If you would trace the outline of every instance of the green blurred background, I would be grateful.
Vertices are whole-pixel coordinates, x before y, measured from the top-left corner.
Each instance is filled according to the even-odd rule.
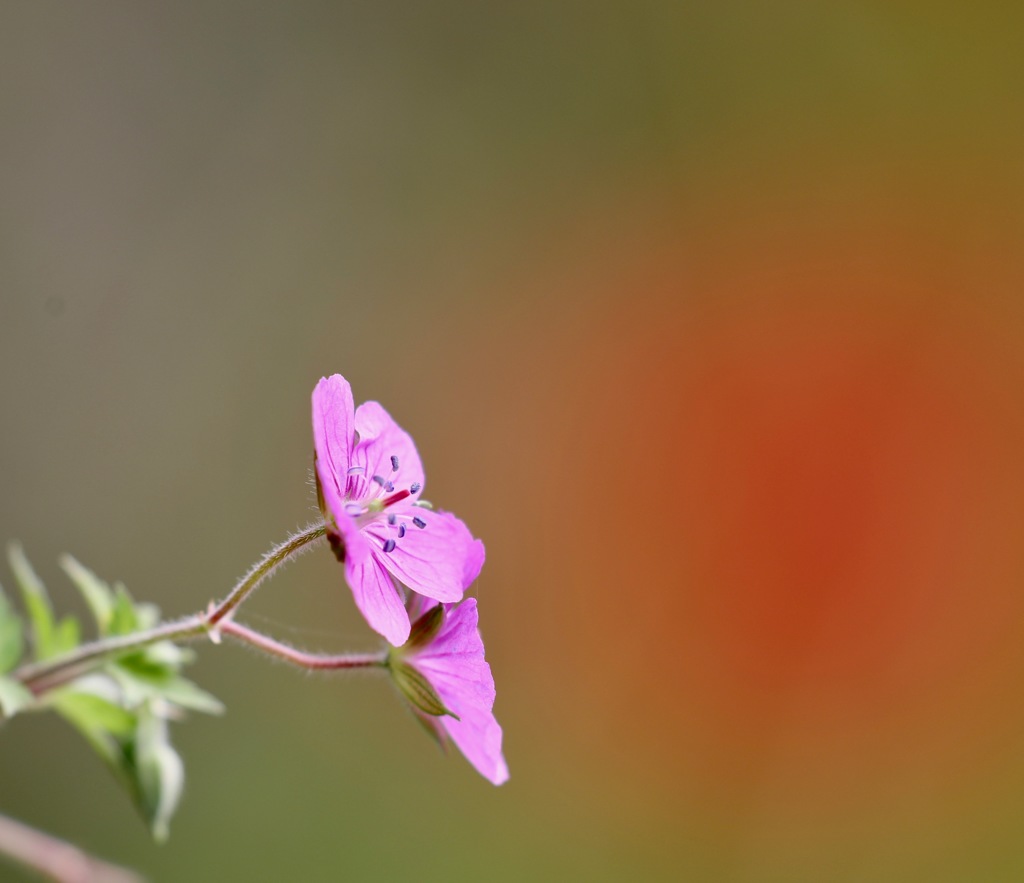
[[[382,680],[309,678],[233,646],[203,647],[193,674],[229,706],[225,719],[193,719],[175,729],[189,782],[168,846],[155,847],[106,772],[62,722],[42,716],[20,717],[2,731],[0,809],[163,880],[1010,880],[1024,878],[1024,297],[1024,61],[1024,6],[840,2],[593,3],[7,3],[0,12],[0,538],[19,538],[63,607],[81,610],[55,564],[65,550],[176,616],[221,595],[264,549],[312,516],[309,394],[321,374],[344,373],[359,399],[379,399],[419,443],[432,501],[460,514],[489,548],[476,588],[512,780],[495,790],[458,757],[441,757]],[[373,648],[331,555],[303,559],[249,603],[240,619],[313,650]]]

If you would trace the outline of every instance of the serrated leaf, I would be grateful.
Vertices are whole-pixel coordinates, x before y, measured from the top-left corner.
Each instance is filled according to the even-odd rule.
[[[446,708],[439,695],[424,675],[408,663],[400,660],[392,660],[389,667],[396,685],[401,693],[418,709],[428,715],[436,716],[449,715],[458,718]]]
[[[13,610],[1,588],[0,590],[0,674],[4,674],[14,668],[21,659],[24,649],[23,625],[21,620]]]
[[[63,555],[59,563],[74,585],[78,588],[97,623],[100,635],[108,635],[115,602],[114,593],[108,585],[87,568],[70,555]]]
[[[13,543],[8,546],[8,556],[11,568],[21,591],[32,630],[33,642],[36,658],[42,660],[54,656],[54,633],[55,627],[53,613],[45,587],[27,559],[20,545]]]
[[[140,805],[155,839],[161,842],[167,839],[169,832],[169,823],[181,798],[184,784],[184,770],[182,761],[167,739],[167,721],[153,711],[151,704],[140,709],[134,754]]]
[[[35,701],[35,697],[31,691],[18,681],[8,677],[0,677],[0,712],[7,718],[13,717],[16,713],[27,707],[31,706]]]

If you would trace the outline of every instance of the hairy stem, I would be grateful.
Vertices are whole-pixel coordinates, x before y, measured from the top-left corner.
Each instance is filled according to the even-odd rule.
[[[299,667],[312,670],[335,670],[382,667],[386,664],[386,654],[357,654],[323,655],[304,652],[246,627],[229,619],[220,627],[224,634],[255,647],[267,654],[279,658]]]
[[[207,614],[195,614],[184,619],[162,624],[151,629],[120,636],[106,638],[84,644],[53,659],[24,665],[14,672],[14,676],[37,695],[71,680],[108,661],[159,642],[168,640],[181,642],[195,639],[208,633]]]
[[[16,862],[57,883],[142,883],[142,878],[128,870],[102,861],[92,857],[73,845],[0,814],[0,852]]]
[[[105,638],[84,644],[54,659],[23,665],[12,675],[37,695],[67,682],[112,659],[163,641],[188,641],[207,635],[214,635],[231,621],[226,618],[275,570],[289,559],[311,547],[326,535],[326,524],[320,522],[309,526],[267,552],[243,577],[222,602],[211,606],[210,610],[128,635]]]
[[[235,610],[257,587],[263,580],[288,559],[307,549],[326,535],[327,528],[325,523],[319,522],[309,526],[266,553],[261,560],[254,565],[223,601],[207,615],[207,624],[211,627],[216,625]]]

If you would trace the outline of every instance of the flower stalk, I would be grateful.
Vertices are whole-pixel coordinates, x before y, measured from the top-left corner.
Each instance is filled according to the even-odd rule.
[[[254,647],[268,655],[281,659],[291,664],[305,669],[322,671],[380,667],[385,667],[387,663],[387,654],[357,654],[323,655],[304,652],[246,627],[229,619],[221,627],[223,634]]]
[[[327,525],[321,521],[310,525],[266,553],[249,571],[222,602],[209,612],[206,619],[207,625],[211,629],[232,613],[258,586],[269,575],[288,560],[306,550],[326,535]]]
[[[220,633],[231,633],[235,638],[249,643],[266,652],[307,668],[322,669],[364,667],[373,663],[345,665],[338,663],[344,657],[322,657],[287,648],[269,638],[232,622],[230,616],[255,590],[261,583],[283,564],[317,544],[326,534],[326,525],[322,521],[310,525],[270,550],[253,566],[220,603],[211,605],[210,610],[128,635],[105,638],[84,644],[74,650],[52,659],[24,665],[12,675],[37,695],[56,688],[114,659],[163,641],[187,642],[206,636],[218,641]],[[290,657],[282,648],[292,651]]]

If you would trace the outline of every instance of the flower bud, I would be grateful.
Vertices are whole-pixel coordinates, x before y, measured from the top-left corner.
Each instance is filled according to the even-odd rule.
[[[398,689],[414,707],[425,714],[437,717],[448,715],[458,720],[457,716],[447,709],[437,692],[425,677],[411,665],[399,657],[391,656],[388,662],[388,668]]]

